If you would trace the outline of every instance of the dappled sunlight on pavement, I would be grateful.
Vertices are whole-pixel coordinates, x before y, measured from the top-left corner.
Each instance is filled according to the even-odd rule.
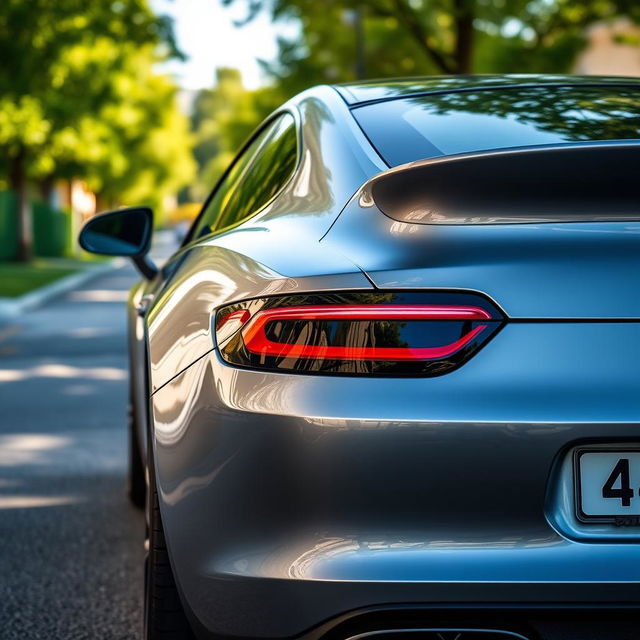
[[[87,327],[80,327],[78,328],[72,329],[67,332],[67,335],[74,338],[93,338],[101,336],[108,335],[111,331],[105,328]]]
[[[116,291],[95,289],[97,290],[91,290],[71,292],[68,297],[70,301],[91,302],[126,302],[128,295],[128,291]]]
[[[112,271],[59,298],[0,327],[0,538],[3,548],[0,559],[0,639],[21,640],[28,638],[111,638],[134,640],[140,637],[142,606],[144,515],[129,505],[126,494],[127,436],[127,377],[126,302],[129,290],[140,277],[129,265]],[[166,245],[157,257],[160,261],[172,248]]]
[[[127,459],[126,413],[127,383],[125,300],[138,274],[129,266],[116,270],[0,327],[0,537],[4,543],[0,561],[1,639],[46,638],[138,638],[140,632],[144,522],[142,514],[127,504],[125,474]],[[104,600],[108,593],[109,605],[105,611]]]
[[[110,367],[74,367],[62,364],[44,364],[38,366],[21,370],[9,369],[0,370],[0,382],[13,382],[22,381],[32,378],[73,378],[97,380],[126,380],[127,374],[125,369],[118,369]]]
[[[45,507],[58,506],[76,503],[79,501],[79,498],[71,496],[56,496],[34,495],[0,495],[0,510],[7,509],[20,509],[40,507]]]
[[[7,435],[0,435],[0,467],[11,466],[16,466],[41,462],[43,461],[43,456],[49,456],[52,451],[67,446],[70,442],[69,438],[57,435],[45,434],[9,434]]]

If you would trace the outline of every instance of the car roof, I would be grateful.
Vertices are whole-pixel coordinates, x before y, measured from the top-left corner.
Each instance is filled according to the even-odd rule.
[[[636,86],[640,88],[640,78],[621,76],[585,76],[554,74],[556,75],[515,74],[511,75],[470,75],[419,77],[375,80],[344,84],[333,85],[350,107],[354,106],[432,93],[497,89],[538,86]]]

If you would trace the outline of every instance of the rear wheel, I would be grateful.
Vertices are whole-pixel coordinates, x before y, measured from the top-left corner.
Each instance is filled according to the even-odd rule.
[[[145,507],[146,497],[146,486],[145,473],[137,435],[137,431],[133,409],[133,405],[130,402],[128,410],[128,427],[129,449],[128,482],[128,488],[127,492],[131,503],[137,508],[142,509]]]
[[[155,483],[152,469],[149,473],[149,500],[147,518],[148,525],[147,552],[145,564],[145,588],[144,633],[145,640],[193,640],[194,637],[180,601],[167,550]]]

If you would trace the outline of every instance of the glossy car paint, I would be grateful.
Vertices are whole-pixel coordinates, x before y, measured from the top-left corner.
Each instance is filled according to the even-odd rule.
[[[296,119],[301,147],[297,171],[285,190],[257,216],[231,232],[180,250],[169,261],[153,281],[144,281],[132,290],[128,307],[129,323],[129,350],[132,362],[131,393],[141,450],[146,458],[147,436],[151,429],[147,410],[149,394],[212,349],[211,320],[217,307],[233,300],[254,295],[322,288],[316,276],[336,275],[326,281],[328,287],[365,289],[372,286],[355,264],[338,254],[320,249],[317,242],[354,192],[367,178],[387,168],[348,113],[342,100],[331,87],[320,87],[300,95],[295,101],[282,106]],[[152,301],[147,318],[140,317],[136,309],[144,296]],[[176,315],[164,322],[166,305],[174,309]]]
[[[319,247],[318,241],[351,196],[364,181],[384,167],[353,120],[337,119],[330,107],[346,111],[346,107],[334,90],[326,87],[307,95],[303,94],[296,105],[285,106],[298,120],[302,145],[298,170],[284,191],[257,216],[234,230],[189,247],[174,256],[166,271],[176,271],[149,313],[148,328],[152,390],[156,390],[176,374],[212,348],[211,319],[218,307],[234,300],[265,295],[323,289],[371,289],[371,284],[356,265],[339,253]]]
[[[503,224],[585,222],[637,222],[638,212],[636,167],[640,159],[640,145],[637,140],[595,141],[522,146],[490,151],[471,152],[430,158],[384,172],[367,183],[357,194],[357,202],[364,206],[374,206],[392,220],[418,225],[465,225],[470,226]],[[603,167],[616,167],[616,171],[603,171]]]
[[[322,87],[303,94],[284,106],[296,117],[301,135],[300,164],[291,182],[260,214],[234,229],[183,247],[155,280],[133,291],[132,307],[146,294],[154,297],[144,322],[132,315],[132,352],[148,351],[151,402],[149,432],[163,520],[173,568],[188,613],[201,637],[294,637],[334,618],[362,608],[428,604],[432,606],[637,605],[640,601],[638,528],[584,525],[573,519],[566,463],[574,446],[606,442],[637,443],[640,404],[635,373],[640,356],[638,284],[640,224],[630,221],[474,226],[409,224],[386,217],[367,196],[367,182],[387,168],[351,117],[348,106],[333,88]],[[225,364],[216,350],[211,328],[216,309],[232,302],[271,295],[333,290],[364,291],[379,289],[473,290],[490,296],[511,319],[490,343],[459,369],[441,377],[401,379],[315,376],[243,370]],[[339,90],[363,98],[359,87]]]
[[[596,354],[581,352],[579,344],[599,338],[599,328],[581,324],[566,327],[554,338],[542,324],[533,332],[523,325],[505,328],[489,346],[456,372],[437,378],[403,380],[402,388],[383,379],[346,379],[252,372],[230,369],[214,351],[153,395],[157,455],[174,566],[188,602],[201,623],[220,632],[248,636],[293,636],[333,615],[363,606],[409,602],[626,602],[640,599],[638,544],[587,544],[570,541],[548,523],[544,506],[550,471],[567,444],[600,438],[630,440],[637,438],[637,393],[632,380],[617,389],[619,360],[612,355],[601,371],[611,381],[603,388],[600,373],[592,369],[573,381],[574,367],[588,365]],[[638,344],[640,328],[629,324],[604,345],[620,348],[628,340]],[[606,411],[598,395],[621,407],[619,412]],[[548,359],[568,363],[549,374]],[[522,372],[522,361],[535,363],[530,372]],[[640,355],[632,348],[626,367]],[[549,403],[565,393],[566,401]]]
[[[394,220],[378,210],[369,194],[370,186],[366,184],[353,198],[320,243],[347,256],[361,267],[379,289],[465,289],[481,291],[497,302],[511,319],[634,319],[640,316],[640,300],[636,293],[640,285],[640,222],[563,222],[519,224],[419,224]]]

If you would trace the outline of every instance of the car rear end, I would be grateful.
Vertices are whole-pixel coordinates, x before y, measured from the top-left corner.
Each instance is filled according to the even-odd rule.
[[[640,601],[640,453],[638,373],[640,358],[640,217],[635,176],[640,144],[615,140],[607,142],[557,141],[533,148],[472,153],[405,164],[373,178],[358,191],[320,243],[346,256],[362,269],[372,286],[354,290],[332,289],[332,278],[316,278],[312,287],[286,295],[260,295],[220,307],[215,318],[216,348],[153,395],[163,496],[174,523],[189,519],[190,527],[171,526],[173,565],[193,622],[203,637],[407,638],[478,640],[518,638],[548,640],[629,640],[636,637]]]

